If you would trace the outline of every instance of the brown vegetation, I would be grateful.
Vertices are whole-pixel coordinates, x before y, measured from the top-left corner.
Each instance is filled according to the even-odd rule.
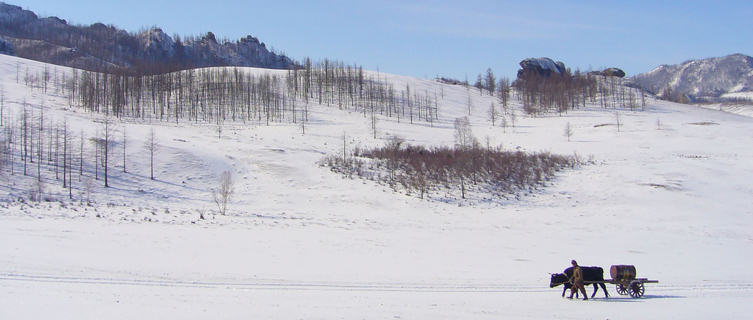
[[[532,153],[483,148],[477,145],[467,148],[457,148],[441,147],[429,148],[408,145],[398,139],[392,139],[384,146],[368,150],[356,150],[351,158],[332,155],[324,158],[321,163],[333,171],[347,176],[373,180],[379,183],[391,186],[394,190],[417,194],[421,198],[433,194],[439,197],[461,198],[466,199],[471,191],[485,198],[503,198],[538,186],[551,179],[557,171],[578,166],[580,161],[577,157],[554,155],[546,152]]]

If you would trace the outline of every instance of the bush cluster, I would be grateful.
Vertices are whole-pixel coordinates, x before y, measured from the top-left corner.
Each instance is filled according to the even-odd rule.
[[[460,198],[465,199],[471,194],[486,198],[500,197],[505,198],[523,191],[532,189],[551,179],[556,172],[566,168],[574,168],[582,162],[575,156],[564,156],[551,154],[546,152],[530,153],[519,151],[504,151],[498,148],[484,148],[477,145],[468,148],[454,147],[442,147],[428,148],[408,145],[399,141],[392,140],[384,146],[368,150],[356,150],[353,157],[345,157],[333,155],[324,158],[322,164],[333,171],[348,177],[357,177],[374,181],[391,187],[395,190],[417,195],[423,199],[427,195],[435,195],[441,198]]]

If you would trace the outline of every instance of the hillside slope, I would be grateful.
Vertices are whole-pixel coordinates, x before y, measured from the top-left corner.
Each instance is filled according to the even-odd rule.
[[[476,319],[524,318],[529,319],[668,319],[747,318],[753,293],[753,277],[749,271],[753,249],[750,231],[753,226],[753,151],[749,146],[753,130],[753,119],[688,105],[649,99],[645,111],[600,109],[598,101],[560,115],[523,116],[522,105],[513,98],[508,117],[515,115],[515,126],[491,126],[486,109],[498,99],[458,86],[383,73],[367,72],[398,87],[437,97],[438,121],[428,123],[376,115],[377,138],[373,138],[372,118],[362,113],[342,110],[336,105],[310,101],[310,118],[304,134],[299,123],[267,123],[260,121],[226,123],[220,132],[212,122],[176,122],[151,119],[115,119],[110,188],[94,176],[94,144],[85,140],[86,165],[82,180],[73,172],[72,201],[51,163],[31,162],[25,177],[19,147],[15,149],[14,174],[3,161],[0,191],[0,318],[19,319],[247,318]],[[474,133],[482,143],[514,150],[575,154],[593,160],[593,164],[558,174],[554,180],[517,198],[470,201],[426,201],[366,180],[345,178],[317,165],[324,155],[382,144],[396,134],[409,143],[428,146],[453,145],[453,120],[468,115]],[[74,135],[70,145],[77,151],[79,135],[96,136],[103,131],[102,117],[71,105],[55,86],[31,89],[24,84],[24,69],[34,76],[47,70],[58,77],[71,76],[72,70],[14,57],[0,56],[0,82],[5,129],[21,132],[24,114],[36,124],[43,112],[46,126],[68,127]],[[609,300],[600,293],[590,304],[560,298],[561,288],[549,289],[549,273],[562,271],[573,258],[585,265],[635,264],[640,276],[661,281],[646,287],[646,297],[636,300],[617,295],[611,285]],[[235,177],[235,191],[227,215],[219,215],[210,192],[224,170]],[[152,128],[158,139],[154,181],[149,178],[149,156],[144,147]],[[34,203],[27,198],[37,188],[36,165],[42,168],[44,201]],[[286,73],[280,70],[243,68],[254,75]],[[568,124],[574,131],[570,141],[561,133]],[[125,150],[127,167],[124,173],[121,150]]]

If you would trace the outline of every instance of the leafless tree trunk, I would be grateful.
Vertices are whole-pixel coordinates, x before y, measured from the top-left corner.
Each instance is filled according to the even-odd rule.
[[[4,117],[4,89],[1,85],[0,88],[0,127],[4,126],[3,125]]]
[[[372,134],[374,139],[376,139],[377,135],[377,121],[375,109],[375,106],[372,105],[371,110],[371,117],[370,122]]]
[[[126,129],[124,126],[123,131],[123,140],[122,144],[123,148],[123,172],[125,173],[127,172],[126,163],[126,157],[127,153],[126,149],[127,137]]]
[[[477,144],[476,138],[473,135],[470,122],[466,116],[461,118],[456,118],[454,122],[455,136],[455,147],[459,149],[468,149],[472,147]]]
[[[492,102],[489,108],[489,116],[492,123],[492,126],[495,126],[495,124],[497,116],[496,108],[493,102]]]
[[[220,214],[225,215],[229,201],[234,192],[233,187],[232,173],[229,171],[224,171],[221,175],[219,180],[219,184],[217,188],[212,190],[214,200],[218,207]]]
[[[67,188],[67,178],[69,179],[71,177],[67,177],[68,168],[68,161],[67,163],[68,157],[68,129],[67,122],[66,120],[63,124],[63,189]]]
[[[26,101],[24,99],[23,108],[22,126],[23,134],[23,145],[22,156],[24,163],[24,176],[28,175],[27,174],[28,149],[28,134],[29,128],[28,117],[28,113]]]
[[[109,154],[112,135],[113,126],[112,121],[109,117],[105,117],[102,122],[103,130],[103,138],[99,139],[98,137],[97,141],[101,146],[103,161],[102,165],[104,170],[104,185],[106,188],[109,187]]]
[[[41,181],[41,165],[43,153],[43,141],[42,141],[44,125],[44,106],[40,110],[40,118],[38,132],[38,146],[37,150],[38,152],[37,161],[37,175],[38,181]]]
[[[79,160],[79,182],[81,182],[81,177],[83,174],[83,163],[84,143],[84,139],[85,141],[83,129],[82,131],[81,129],[80,137],[80,141]]]
[[[574,132],[570,124],[570,122],[567,122],[564,131],[564,135],[567,137],[568,141],[569,143],[572,136]]]
[[[620,115],[618,111],[615,111],[615,118],[617,130],[619,132],[621,131],[621,127],[622,123],[621,124],[621,119]]]
[[[345,132],[344,131],[342,136],[343,142],[343,146],[342,153],[343,163],[345,163],[347,159],[347,155],[346,151],[347,145],[347,137]]]
[[[158,148],[158,145],[154,130],[154,128],[150,128],[149,134],[145,143],[145,149],[149,152],[150,158],[150,179],[154,181],[154,155]]]

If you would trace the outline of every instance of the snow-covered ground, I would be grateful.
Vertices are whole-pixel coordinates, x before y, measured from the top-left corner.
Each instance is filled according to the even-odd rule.
[[[207,319],[553,319],[663,319],[752,318],[749,305],[753,297],[753,231],[753,118],[651,99],[645,112],[620,112],[621,132],[616,131],[614,110],[590,109],[537,118],[524,117],[516,101],[516,128],[491,127],[486,115],[493,98],[471,91],[474,108],[471,120],[476,137],[509,150],[546,151],[592,158],[595,164],[560,173],[555,181],[538,192],[517,199],[486,203],[425,201],[367,181],[345,179],[316,164],[326,154],[341,153],[344,133],[348,147],[381,145],[389,135],[399,135],[412,144],[452,145],[454,118],[467,115],[468,92],[465,88],[399,76],[380,74],[400,88],[407,83],[416,91],[440,94],[440,123],[410,125],[381,117],[378,123],[379,139],[371,138],[370,118],[318,105],[304,136],[296,125],[227,125],[220,140],[212,125],[125,122],[116,126],[128,133],[128,173],[123,173],[117,150],[111,188],[94,188],[91,207],[78,202],[84,195],[76,181],[73,202],[51,177],[46,186],[49,201],[20,203],[35,179],[3,174],[0,188],[0,260],[0,318],[5,319]],[[573,260],[607,269],[613,264],[634,264],[640,276],[661,281],[646,285],[646,295],[639,300],[617,295],[612,285],[608,287],[611,297],[586,302],[561,299],[561,287],[549,289],[549,272],[561,272]],[[67,99],[30,90],[16,78],[16,70],[41,70],[43,64],[0,55],[0,78],[6,111],[18,115],[23,100],[34,106],[45,105],[45,117],[67,122],[74,131],[96,132],[95,116],[76,109],[66,111]],[[210,192],[225,169],[234,173],[236,191],[227,216],[217,215]],[[150,125],[155,128],[160,144],[154,182],[149,179],[148,157],[143,146]],[[567,122],[575,130],[570,143],[563,134]]]
[[[736,99],[739,101],[723,102],[704,104],[699,104],[706,108],[719,110],[721,111],[738,114],[750,117],[753,117],[753,92],[746,91],[744,92],[737,92],[724,94],[720,97],[723,99],[728,99],[732,100]]]
[[[718,103],[710,103],[698,104],[698,106],[709,109],[717,110],[725,112],[730,113],[741,115],[749,117],[753,117],[753,102],[748,103],[744,102],[722,102]]]

